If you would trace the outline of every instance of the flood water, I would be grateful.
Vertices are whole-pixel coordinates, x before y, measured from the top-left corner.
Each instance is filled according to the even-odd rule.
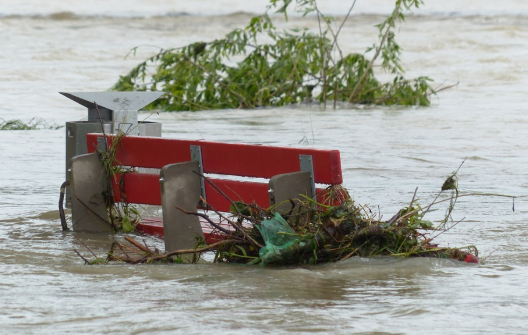
[[[140,118],[163,122],[163,137],[337,149],[341,151],[345,186],[358,203],[369,204],[388,218],[410,202],[416,187],[421,205],[433,200],[446,177],[466,159],[458,175],[461,193],[492,193],[518,196],[513,212],[510,198],[477,196],[460,198],[452,218],[464,221],[435,239],[441,246],[477,246],[484,263],[476,265],[437,259],[354,258],[337,264],[288,268],[209,264],[193,265],[85,265],[72,249],[88,254],[82,243],[103,256],[115,237],[61,231],[57,207],[60,185],[64,180],[65,130],[0,131],[0,333],[41,334],[55,333],[146,334],[279,334],[302,333],[345,334],[526,334],[528,330],[528,163],[528,122],[526,90],[528,86],[528,4],[524,1],[483,2],[450,0],[427,3],[424,9],[414,12],[396,35],[404,51],[402,61],[409,77],[428,75],[436,84],[459,85],[436,95],[428,108],[342,106],[337,110],[306,106],[246,111],[232,110],[184,113],[141,114]],[[241,0],[173,1],[129,1],[125,7],[117,1],[20,1],[2,0],[0,6],[0,117],[6,120],[38,117],[59,125],[86,118],[86,110],[57,92],[105,91],[131,67],[157,50],[154,46],[166,48],[219,38],[235,27],[243,27],[267,2],[258,0],[251,6]],[[340,44],[346,52],[362,52],[375,41],[376,31],[374,27],[390,9],[389,0],[359,0],[353,15],[343,29]],[[345,14],[351,1],[331,0],[322,3],[322,9],[337,16]],[[287,25],[317,28],[315,19],[294,17]],[[439,221],[446,208],[440,206],[428,218]],[[135,57],[124,58],[131,48],[142,45]]]

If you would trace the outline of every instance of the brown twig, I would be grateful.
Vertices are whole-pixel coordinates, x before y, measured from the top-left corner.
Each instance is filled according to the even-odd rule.
[[[211,207],[212,210],[226,220],[249,241],[250,243],[259,248],[264,247],[256,241],[236,223],[226,218],[222,214]],[[225,229],[220,226],[213,221],[206,215],[201,213],[195,212],[190,212],[185,210],[180,207],[175,207],[184,213],[191,215],[195,215],[203,218],[209,222],[212,226],[228,235],[232,236],[232,232]]]
[[[242,214],[236,205],[234,201],[227,196],[223,191],[208,178],[202,174],[196,171],[192,171],[201,177],[206,181],[217,191],[227,200],[231,203],[232,207],[236,210],[238,215],[243,218],[248,219],[248,217]],[[215,213],[219,215],[231,224],[235,229],[241,233],[254,245],[260,248],[264,247],[252,238],[237,224],[227,218],[219,212],[215,210],[212,206],[208,204],[208,205]],[[199,214],[191,212],[194,216]],[[207,216],[206,220],[211,223]],[[219,229],[223,231],[220,227]],[[202,215],[199,215],[203,217]]]
[[[83,241],[79,239],[76,240],[83,245],[95,258],[99,257],[83,242]]]
[[[345,23],[348,19],[352,11],[355,6],[356,2],[356,0],[354,0],[345,17],[341,23],[338,29],[336,34],[332,34],[334,35],[334,40],[333,45],[336,45],[339,50],[341,54],[341,59],[343,59],[342,53],[337,43],[337,39]]]
[[[116,241],[115,242],[116,244],[126,257],[131,258],[125,250],[125,247],[120,243]],[[130,251],[132,250],[130,248],[126,248]],[[133,252],[137,253],[136,251]]]
[[[352,102],[358,96],[359,92],[363,85],[363,83],[366,79],[369,73],[372,68],[374,62],[378,57],[382,49],[383,45],[386,41],[388,37],[392,27],[390,23],[387,23],[387,29],[383,35],[379,45],[376,49],[375,53],[364,72],[356,84],[353,91],[348,100],[348,102]],[[396,11],[391,14],[395,17],[397,16],[399,11]]]
[[[232,200],[215,184],[208,178],[202,174],[196,171],[194,171],[192,172],[198,175],[206,181],[218,192],[227,200],[228,200],[235,209],[240,216],[242,216],[242,215],[238,209],[238,208],[233,200]]]
[[[155,252],[154,252],[147,247],[136,241],[136,240],[129,236],[125,236],[125,240],[136,247],[137,248],[149,254],[155,254]]]
[[[402,216],[401,210],[392,217],[386,222],[389,224],[399,223]],[[414,202],[417,192],[418,188],[418,186],[415,190],[413,197],[408,208],[408,211],[410,211]],[[417,209],[410,212],[407,212],[404,217],[407,218],[411,216],[419,210],[420,209]],[[409,216],[408,215],[409,213],[413,213]]]
[[[346,255],[342,258],[341,257],[341,261],[347,260],[347,259],[351,257],[362,247],[368,242],[366,240],[363,244],[353,250],[353,251]]]
[[[408,207],[409,211],[411,209],[415,199],[417,193],[418,187],[416,187],[414,194],[410,203]]]
[[[103,218],[92,210],[91,208],[82,201],[75,195],[74,195],[75,197],[79,202],[80,203],[94,215],[98,218],[107,223],[115,230],[116,228],[105,219]],[[72,223],[72,227],[73,226],[77,223]]]
[[[115,256],[114,255],[115,245],[116,247],[117,242],[115,241],[111,244],[110,250],[107,254],[107,258],[106,259],[107,261],[116,260],[121,260]]]
[[[117,257],[113,256],[121,261],[132,264],[147,263],[163,260],[167,259],[173,256],[181,255],[186,254],[195,254],[207,251],[211,251],[221,246],[229,244],[244,244],[244,241],[229,240],[225,240],[200,248],[190,249],[186,249],[178,250],[160,255],[153,255],[145,256],[139,259],[133,259],[129,257],[125,259],[121,259]],[[137,248],[143,250],[144,248],[140,243],[132,239],[125,238],[126,240]]]
[[[480,263],[483,264],[487,261],[488,258],[492,256],[492,254],[496,252],[498,249],[499,248],[495,249],[487,256],[482,259],[480,259]]]
[[[144,261],[146,261],[150,262],[151,261],[159,260],[178,255],[194,253],[198,253],[213,250],[217,248],[217,247],[229,244],[245,244],[241,241],[229,240],[224,240],[226,241],[221,241],[201,248],[189,249],[184,249],[171,252],[164,254],[166,255],[161,255],[150,258]]]
[[[209,206],[215,213],[228,222],[238,231],[245,237],[255,246],[259,248],[263,247],[264,246],[260,244],[256,241],[246,232],[241,224],[241,221],[237,222],[230,220],[226,217],[224,215],[209,204]],[[239,220],[245,219],[249,221],[248,217],[241,214],[239,214]]]
[[[79,257],[85,261],[85,265],[86,264],[90,263],[90,261],[81,255],[79,251],[75,249],[74,250],[74,251]]]
[[[448,231],[464,220],[465,220],[465,217],[460,220],[456,222],[452,225],[449,227],[442,230],[441,232],[429,239],[430,242],[442,234]]]
[[[445,86],[442,87],[441,85],[434,89],[431,90],[433,91],[428,94],[432,95],[430,94],[435,94],[442,91],[458,86],[459,82],[456,83],[451,85]]]
[[[176,206],[177,209],[181,211],[185,214],[198,216],[204,219],[210,224],[217,229],[225,233],[226,234],[230,234],[232,233],[228,230],[220,226],[210,219],[206,214],[195,212],[188,211],[180,207]]]

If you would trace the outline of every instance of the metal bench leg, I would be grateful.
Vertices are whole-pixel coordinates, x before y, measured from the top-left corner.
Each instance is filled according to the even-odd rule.
[[[288,213],[292,207],[290,202],[282,203],[291,199],[293,200],[298,199],[300,194],[303,194],[309,197],[313,198],[311,182],[311,177],[309,172],[292,172],[294,173],[289,173],[277,175],[271,178],[269,182],[270,204],[281,204],[276,207],[276,211],[282,214]]]
[[[186,214],[176,207],[179,207],[189,212],[196,212],[197,205],[200,200],[201,191],[200,182],[200,176],[192,171],[199,171],[199,162],[186,162],[168,165],[162,168],[160,175],[162,198],[163,222],[164,230],[165,248],[167,252],[185,249],[191,249],[195,247],[197,242],[196,237],[204,237],[199,220],[198,216]]]
[[[108,232],[112,231],[110,223],[108,221],[108,214],[104,194],[106,190],[106,175],[98,154],[95,153],[76,156],[71,159],[71,177],[70,182],[72,219],[73,223],[73,230],[78,231],[103,232]]]

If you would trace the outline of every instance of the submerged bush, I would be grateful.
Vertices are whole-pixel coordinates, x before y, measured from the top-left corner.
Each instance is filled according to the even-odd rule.
[[[422,0],[396,0],[393,12],[381,23],[375,26],[379,29],[379,43],[366,50],[374,55],[369,59],[362,53],[343,54],[338,42],[339,33],[353,8],[355,1],[337,31],[333,28],[334,18],[325,15],[319,11],[316,0],[270,0],[266,13],[252,18],[246,28],[233,30],[222,39],[195,43],[179,48],[165,49],[137,65],[126,75],[121,77],[112,89],[120,91],[145,90],[161,90],[167,93],[150,107],[173,111],[180,111],[231,108],[252,108],[264,106],[277,106],[314,101],[325,105],[329,102],[346,102],[359,104],[400,105],[411,105],[428,106],[430,102],[429,95],[435,92],[428,83],[432,80],[427,77],[420,77],[410,80],[403,78],[404,71],[399,62],[402,48],[394,41],[396,25],[405,20],[404,11],[422,4]],[[269,12],[283,13],[287,20],[287,11],[292,5],[304,15],[315,14],[319,20],[319,34],[314,33],[306,29],[298,29],[278,31]],[[375,77],[372,65],[380,57],[382,68],[394,75],[393,81],[381,84]],[[153,64],[156,68],[152,74],[150,68]],[[259,43],[263,38],[271,42]]]

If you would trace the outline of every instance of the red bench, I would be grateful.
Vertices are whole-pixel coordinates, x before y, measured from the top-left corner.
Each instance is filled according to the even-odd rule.
[[[127,173],[120,176],[118,183],[113,182],[113,197],[116,202],[125,201],[132,204],[162,205],[163,220],[145,219],[136,229],[149,234],[165,235],[165,243],[167,251],[194,247],[196,234],[209,238],[208,231],[203,231],[197,216],[184,214],[177,206],[191,212],[201,207],[200,198],[205,199],[208,206],[220,212],[229,212],[231,203],[225,196],[235,201],[254,203],[263,208],[293,198],[298,198],[301,193],[314,198],[321,189],[316,189],[315,184],[333,185],[343,183],[339,151],[281,147],[172,139],[153,137],[125,136],[120,138],[115,161],[122,166],[161,169],[160,174],[144,173]],[[106,207],[103,194],[105,187],[104,169],[95,151],[104,141],[103,134],[87,134],[88,154],[72,158],[72,217],[75,230],[108,230]],[[251,181],[239,177],[269,178],[269,182]],[[116,137],[110,136],[106,138],[111,143]],[[214,188],[211,183],[217,186],[225,195]],[[233,175],[236,179],[225,179]]]

